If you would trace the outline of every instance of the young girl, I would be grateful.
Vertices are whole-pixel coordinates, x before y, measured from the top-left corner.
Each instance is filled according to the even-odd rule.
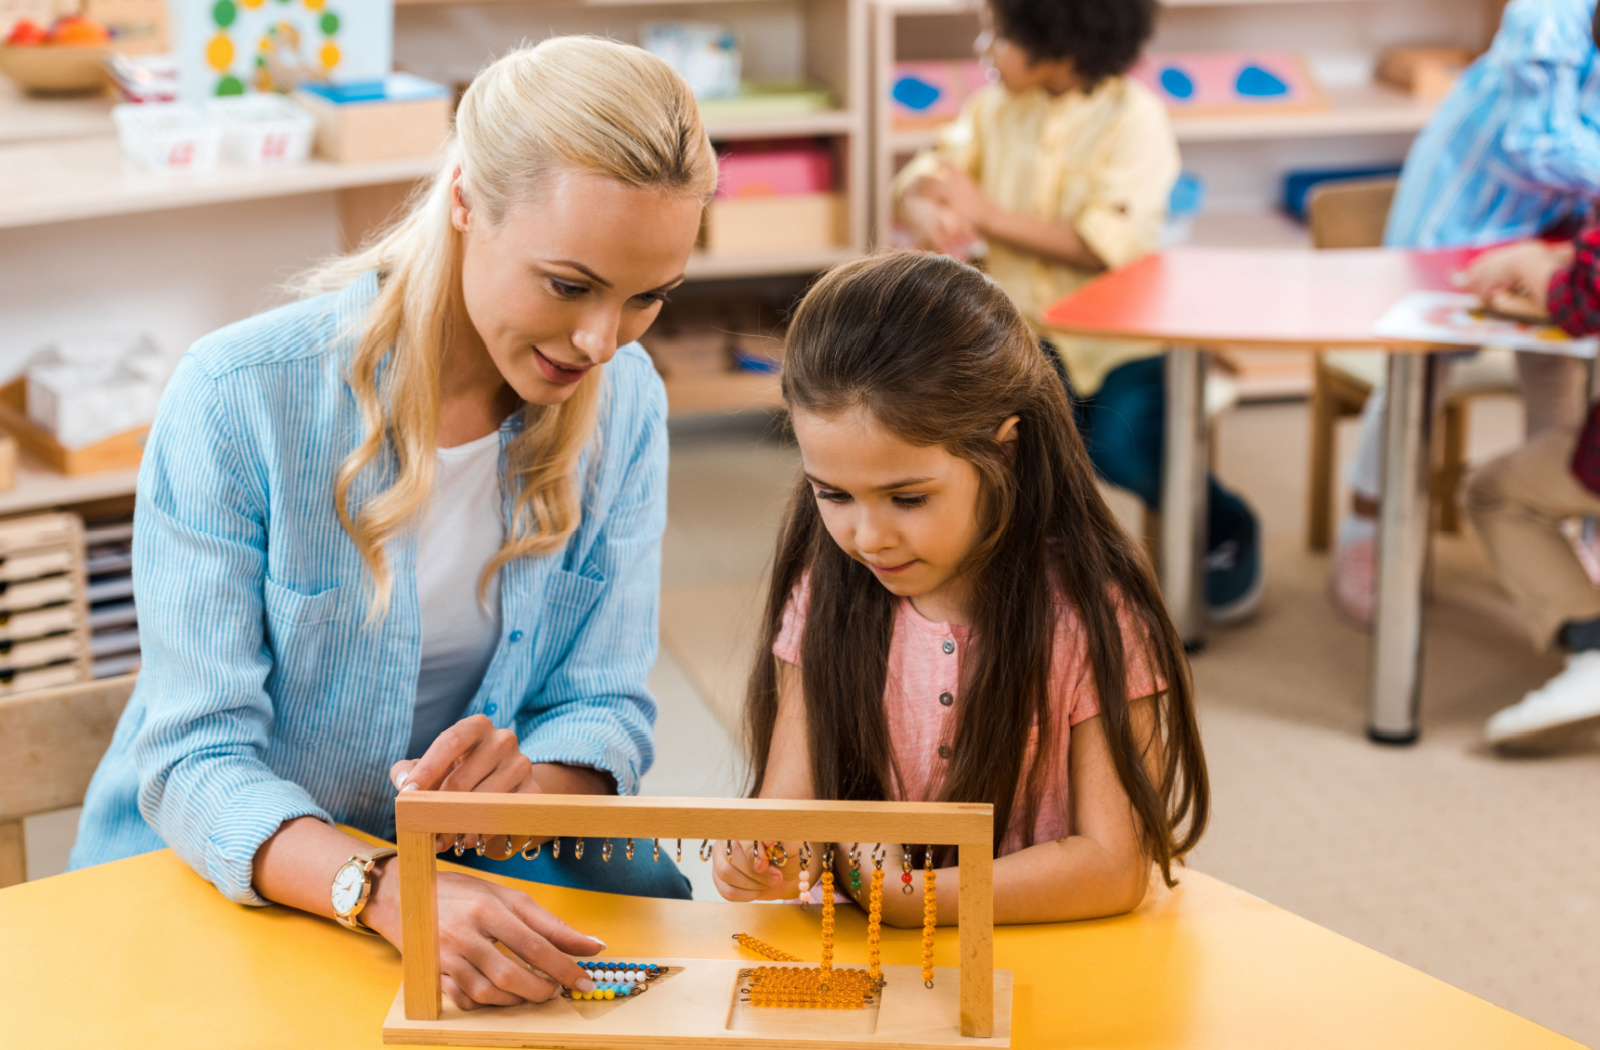
[[[805,466],[779,538],[762,642],[749,690],[746,719],[757,797],[988,802],[995,811],[995,921],[1011,923],[1057,921],[1125,913],[1144,899],[1153,861],[1172,885],[1172,865],[1193,847],[1207,822],[1208,788],[1187,666],[1147,563],[1101,500],[1062,385],[1017,308],[993,281],[961,262],[933,254],[900,253],[848,263],[823,278],[800,303],[790,330],[782,387]],[[794,898],[802,866],[795,858],[777,867],[747,842],[715,850],[718,889],[730,900]],[[936,853],[939,922],[955,922],[958,880],[953,857]],[[884,921],[898,926],[921,923],[921,895],[884,894]],[[903,844],[888,844],[888,870],[900,871]],[[821,848],[812,843],[808,876],[817,881]],[[835,872],[849,869],[845,851],[835,853]],[[800,856],[799,843],[784,843],[788,859]]]

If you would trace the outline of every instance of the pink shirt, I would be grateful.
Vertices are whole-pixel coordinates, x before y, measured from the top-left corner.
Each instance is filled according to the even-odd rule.
[[[970,628],[930,621],[916,611],[909,599],[900,599],[893,630],[884,700],[887,725],[903,785],[896,797],[920,802],[936,798],[954,741],[955,710],[964,659],[968,651]],[[1097,690],[1087,656],[1086,637],[1074,606],[1061,600],[1052,656],[1052,721],[1056,739],[1033,832],[1035,844],[1062,838],[1072,833],[1068,803],[1068,751],[1072,726],[1099,713]],[[773,651],[779,658],[799,667],[801,639],[809,597],[809,586],[803,581],[789,600]],[[1118,616],[1123,631],[1130,700],[1151,695],[1162,689],[1140,645],[1126,643],[1138,635],[1125,613]],[[1000,851],[1001,855],[1023,849],[1022,808],[1018,806]]]

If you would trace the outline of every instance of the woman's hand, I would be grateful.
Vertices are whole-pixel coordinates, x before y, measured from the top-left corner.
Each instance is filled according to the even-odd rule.
[[[519,891],[464,874],[442,871],[437,877],[440,961],[443,993],[463,1011],[487,1005],[503,1006],[549,1000],[563,987],[584,992],[593,990],[594,984],[568,955],[592,956],[605,949],[604,942],[574,930]],[[377,867],[373,896],[361,914],[364,922],[400,949],[401,935],[397,858],[389,858]],[[501,944],[513,954],[500,951]]]
[[[541,789],[533,774],[532,762],[520,751],[518,737],[509,729],[497,729],[485,715],[475,715],[459,721],[439,735],[420,759],[398,761],[391,767],[390,776],[399,791],[425,790],[514,793],[539,793]],[[516,851],[506,836],[485,838],[487,855],[502,859]],[[439,835],[436,841],[436,850],[448,849],[457,841],[454,835]],[[462,843],[475,847],[479,836],[471,834],[461,836]],[[514,845],[519,850],[524,843],[518,841]]]
[[[731,854],[726,840],[714,843],[713,862],[713,881],[724,899],[737,902],[764,900],[789,900],[799,896],[799,842],[778,843],[762,841],[762,853],[755,853],[753,841],[733,841]],[[765,851],[779,845],[786,856],[786,863],[780,867],[770,861]]]

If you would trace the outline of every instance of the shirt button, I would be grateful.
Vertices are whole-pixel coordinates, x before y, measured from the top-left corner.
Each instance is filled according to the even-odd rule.
[[[523,637],[523,632],[519,630],[514,630],[510,635],[510,641],[514,643],[520,642]]]
[[[955,650],[955,643],[951,639],[946,639],[942,644],[942,649],[945,654],[952,654]]]
[[[497,710],[497,704],[491,703],[486,706],[485,711],[486,715],[494,715]]]
[[[952,748],[948,745],[939,745],[938,754],[941,759],[949,759],[952,754]]]
[[[953,695],[949,692],[942,692],[939,696],[939,702],[943,705],[948,707],[952,705],[954,701]]]

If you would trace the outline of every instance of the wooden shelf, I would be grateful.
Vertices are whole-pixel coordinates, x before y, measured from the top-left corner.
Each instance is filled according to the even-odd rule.
[[[247,200],[268,198],[411,181],[433,173],[439,160],[430,156],[364,163],[341,164],[323,160],[276,168],[249,168],[220,162],[211,172],[173,176],[141,170],[124,158],[115,138],[101,137],[30,143],[0,147],[0,229]]]
[[[0,145],[31,141],[108,136],[114,132],[110,111],[117,100],[114,96],[104,93],[95,96],[42,99],[27,96],[8,79],[0,76]]]
[[[0,516],[7,516],[112,498],[133,496],[138,469],[69,476],[58,473],[30,454],[24,451],[19,453],[15,488],[0,492]]]
[[[820,112],[770,117],[735,118],[713,118],[706,121],[707,132],[713,141],[815,137],[858,134],[862,131],[861,121],[857,114],[846,110],[832,110]]]
[[[1374,83],[1355,87],[1327,89],[1330,106],[1323,110],[1277,113],[1264,112],[1208,116],[1189,116],[1174,113],[1172,123],[1179,142],[1234,141],[1281,138],[1285,139],[1350,135],[1417,132],[1429,121],[1437,105],[1437,101],[1421,99]]]
[[[723,373],[694,374],[664,378],[670,416],[712,415],[775,410],[782,406],[780,377],[776,375],[741,371],[731,371]]]
[[[697,251],[691,257],[687,270],[687,277],[692,280],[721,279],[791,275],[818,273],[857,255],[856,249],[839,246],[820,249],[780,253],[713,256]]]

